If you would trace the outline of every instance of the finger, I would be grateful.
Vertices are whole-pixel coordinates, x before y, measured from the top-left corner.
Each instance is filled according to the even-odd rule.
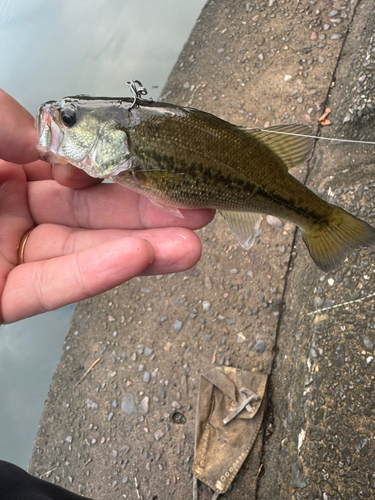
[[[120,185],[105,183],[87,189],[75,190],[64,187],[53,181],[29,182],[29,205],[33,218],[38,224],[47,223],[53,223],[76,227],[99,229],[110,228],[118,228],[139,229],[155,227],[187,227],[191,229],[198,229],[211,221],[214,215],[214,210],[180,210],[185,218],[179,218],[172,214],[158,208],[145,197]]]
[[[41,160],[37,160],[37,161],[26,164],[23,165],[28,181],[35,181],[40,180],[53,179],[51,168],[51,164],[45,162]]]
[[[80,189],[92,186],[101,183],[103,179],[95,178],[90,176],[84,171],[73,166],[74,165],[67,164],[63,165],[59,164],[52,164],[52,175],[55,180],[60,184],[67,187],[71,188]]]
[[[38,140],[34,119],[26,109],[21,106],[18,102],[9,95],[0,89],[0,158],[12,162],[20,164],[34,162],[40,157],[36,147]]]
[[[54,164],[50,164],[39,159],[38,161],[23,165],[26,173],[28,181],[33,181],[54,179],[61,185],[73,188],[85,188],[102,182],[102,179],[96,179],[91,177],[82,170],[75,167],[69,164],[64,165]]]
[[[26,177],[22,166],[0,160],[0,229],[0,253],[4,256],[7,261],[13,265],[17,264],[17,249],[22,236],[34,223],[30,215],[27,202],[27,196]]]
[[[152,229],[140,231],[128,230],[89,230],[75,229],[63,226],[47,224],[42,224],[34,229],[28,238],[24,253],[24,262],[28,263],[36,261],[40,261],[80,252],[106,242],[112,241],[126,237],[140,238],[150,242],[154,251],[154,259],[151,265],[144,271],[146,275],[161,274],[184,271],[195,265],[201,256],[201,242],[195,233],[190,230],[183,228]]]
[[[103,292],[128,280],[142,272],[153,261],[153,251],[151,246],[147,241],[135,238],[123,238],[118,240],[112,241],[84,251],[45,261],[40,261],[21,265],[14,268],[9,274],[3,293],[1,301],[3,322],[8,323],[58,308],[70,303],[85,299]]]

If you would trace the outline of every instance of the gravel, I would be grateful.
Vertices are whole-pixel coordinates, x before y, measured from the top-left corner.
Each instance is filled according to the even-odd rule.
[[[129,393],[128,393],[123,396],[121,406],[122,411],[128,415],[138,414],[138,410],[136,406],[133,394]]]
[[[179,320],[175,320],[173,326],[175,332],[178,333],[181,331],[183,324],[184,323]]]
[[[266,348],[266,344],[263,339],[258,339],[260,340],[257,340],[254,347],[255,351],[259,354],[263,354]]]

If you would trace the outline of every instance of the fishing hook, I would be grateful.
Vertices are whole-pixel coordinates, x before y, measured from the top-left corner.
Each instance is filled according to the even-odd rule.
[[[142,86],[142,83],[138,80],[132,81],[134,80],[130,80],[130,82],[126,82],[126,83],[130,90],[133,95],[133,101],[129,109],[133,108],[133,107],[136,103],[137,99],[139,99],[146,102],[153,102],[153,98],[145,99],[144,100],[143,96],[147,95],[148,92],[146,88]],[[139,86],[138,88],[136,87]]]

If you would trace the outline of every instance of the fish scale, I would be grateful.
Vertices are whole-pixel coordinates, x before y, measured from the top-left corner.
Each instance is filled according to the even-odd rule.
[[[135,154],[141,158],[145,169],[146,186],[162,201],[173,201],[184,207],[201,208],[214,208],[222,210],[252,210],[256,212],[273,214],[287,218],[296,223],[300,222],[298,215],[315,219],[325,217],[327,211],[320,199],[290,175],[285,176],[285,167],[276,156],[265,150],[265,146],[248,137],[243,129],[238,129],[242,133],[232,141],[233,147],[229,149],[222,146],[228,141],[228,132],[217,132],[210,126],[205,130],[202,125],[196,128],[197,120],[188,116],[179,133],[178,140],[195,127],[201,134],[201,139],[193,142],[194,147],[187,148],[189,156],[189,166],[184,169],[179,167],[179,160],[184,151],[175,151],[174,156],[168,156],[176,127],[171,127],[168,121],[176,125],[171,118],[166,117],[161,124],[152,124],[160,129],[158,134],[168,137],[167,144],[157,139],[154,148],[150,149],[148,137],[152,136],[152,129],[148,124],[135,127],[127,132],[134,146]],[[191,204],[192,186],[194,181],[209,188],[209,196],[205,197],[201,194],[199,206]],[[279,185],[285,194],[283,196],[274,189],[275,184]],[[263,166],[260,161],[268,153],[269,159]],[[178,195],[178,188],[185,186],[187,191]],[[211,168],[203,166],[202,160],[208,161]],[[285,197],[288,192],[293,192],[293,197]],[[237,128],[229,124],[230,132]],[[215,156],[206,153],[204,151],[214,152]],[[310,198],[306,204],[306,197],[311,193]],[[191,174],[189,168],[194,168]],[[320,208],[320,213],[314,212]],[[300,201],[297,205],[296,198]],[[168,176],[162,174],[168,172]]]

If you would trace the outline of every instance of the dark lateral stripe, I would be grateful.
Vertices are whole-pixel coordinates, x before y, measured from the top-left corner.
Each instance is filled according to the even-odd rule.
[[[259,187],[259,191],[258,191],[257,195],[261,197],[272,201],[278,203],[288,209],[293,211],[298,214],[309,217],[317,221],[321,220],[321,215],[315,211],[310,209],[306,206],[300,206],[295,204],[294,200],[290,199],[291,198],[286,198],[281,195],[277,193],[273,193],[271,194]]]

